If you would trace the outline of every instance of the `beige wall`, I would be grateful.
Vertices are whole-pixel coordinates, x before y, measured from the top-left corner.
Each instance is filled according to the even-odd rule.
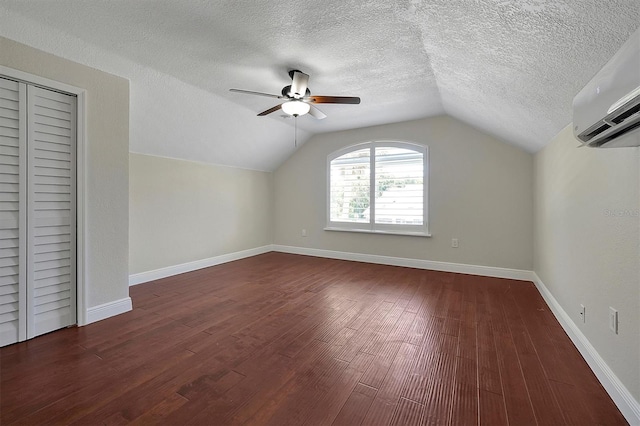
[[[534,265],[535,271],[546,286],[605,361],[636,399],[640,401],[640,220],[639,216],[640,152],[639,148],[599,149],[576,149],[577,144],[569,125],[541,151],[535,155],[535,218]],[[608,310],[610,306],[619,311],[619,334],[615,335],[608,329]],[[586,323],[582,323],[578,314],[580,303],[586,306]]]
[[[130,273],[134,274],[267,245],[272,242],[273,198],[272,173],[262,172],[131,153],[130,164]]]
[[[275,244],[349,252],[528,270],[532,270],[533,190],[533,156],[525,151],[497,140],[449,117],[433,118],[319,135],[312,138],[275,172]],[[429,213],[431,238],[324,231],[326,220],[326,156],[336,150],[356,143],[380,139],[408,141],[428,145],[430,160],[430,200]],[[460,246],[456,250],[450,246],[452,237],[458,238]],[[301,229],[307,229],[308,237],[301,237]]]
[[[128,158],[129,136],[129,85],[127,80],[46,53],[4,38],[0,37],[0,65],[84,89],[87,93],[86,122],[86,156],[85,160],[86,178],[86,277],[85,288],[88,308],[128,297]]]

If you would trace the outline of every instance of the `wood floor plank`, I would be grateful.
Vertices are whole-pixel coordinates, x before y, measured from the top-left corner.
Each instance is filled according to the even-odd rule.
[[[306,377],[301,379],[297,386],[290,388],[284,399],[280,400],[277,406],[271,405],[273,408],[272,412],[265,407],[261,409],[257,416],[252,419],[252,423],[259,424],[279,425],[286,424],[303,424],[306,418],[312,418],[311,415],[318,403],[326,398],[328,393],[341,376],[345,375],[345,371],[348,367],[348,363],[331,357],[322,367],[318,368],[320,372],[313,376]]]
[[[477,343],[479,386],[480,388],[502,396],[503,390],[499,370],[497,350],[492,327],[491,322],[487,321],[482,321],[477,323]]]
[[[358,383],[341,409],[337,416],[332,423],[334,426],[356,426],[362,424],[367,413],[375,397],[377,390],[361,383]]]
[[[479,389],[479,423],[481,426],[504,425],[508,425],[506,408],[503,396],[483,389]]]
[[[390,423],[390,425],[397,426],[418,426],[423,424],[423,420],[425,407],[423,405],[407,399],[401,398],[396,410]]]
[[[434,380],[428,384],[426,392],[425,405],[424,424],[431,425],[445,425],[450,424],[450,418],[452,402],[452,388],[448,382],[440,380]]]
[[[375,338],[376,334],[376,330],[378,330],[383,320],[394,306],[394,304],[390,302],[383,302],[378,305],[376,309],[369,318],[366,326],[359,328],[358,331],[351,341],[346,344],[337,356],[340,359],[347,361],[351,361],[357,354],[370,344],[371,340]]]
[[[357,385],[363,373],[362,368],[358,365],[349,365],[338,377],[336,381],[323,393],[319,396],[311,410],[305,414],[304,424],[314,425],[318,424],[327,425],[333,422]]]
[[[401,342],[395,341],[389,341],[384,343],[378,353],[371,354],[375,357],[369,368],[367,370],[361,380],[362,383],[374,388],[379,389],[390,368],[397,353],[401,346]]]
[[[328,344],[314,339],[294,357],[290,358],[280,354],[276,354],[259,362],[254,363],[243,372],[247,377],[251,377],[250,381],[245,381],[239,386],[240,390],[251,394],[250,398],[246,398],[234,411],[233,416],[234,422],[246,423],[265,407],[275,401],[279,400],[294,386],[307,375],[307,372],[313,371],[314,366],[319,366],[328,358],[334,356],[334,349]],[[243,395],[243,392],[238,392]]]
[[[392,419],[400,399],[404,386],[405,382],[413,368],[419,348],[413,345],[407,343],[403,343],[398,350],[388,371],[383,380],[380,384],[375,398],[371,405],[368,413],[364,420],[365,424],[371,424],[375,423],[384,424],[388,424]],[[362,383],[367,384],[365,380],[367,376],[363,376]]]
[[[188,400],[180,395],[175,393],[173,393],[152,408],[136,418],[130,423],[133,425],[138,425],[161,424],[166,422],[166,416],[184,405]]]
[[[71,423],[85,416],[89,416],[99,412],[107,405],[120,398],[132,389],[140,388],[155,378],[163,378],[165,371],[171,370],[182,364],[184,360],[191,358],[194,354],[177,347],[149,358],[144,368],[133,367],[128,369],[118,370],[101,369],[85,372],[85,381],[72,377],[70,381],[74,384],[73,392],[68,392],[61,398],[50,398],[50,404],[44,408],[34,412],[25,419],[31,424],[42,424],[48,422],[63,424]],[[156,386],[151,386],[153,395],[158,390]],[[114,410],[107,413],[112,414],[120,410]],[[124,408],[119,405],[115,403],[116,408]],[[135,398],[129,402],[137,401]]]
[[[463,383],[456,383],[454,387],[452,410],[450,419],[451,425],[475,425],[479,424],[478,409],[478,391],[477,387]]]
[[[521,317],[521,311],[518,307],[511,291],[507,296],[505,307],[509,321],[509,325],[525,382],[537,422],[543,424],[561,424],[564,420],[559,406],[554,396],[535,349],[531,341],[530,335]]]
[[[474,322],[473,326],[469,326],[468,323],[461,323],[459,338],[459,342],[458,355],[477,362],[477,356],[478,351],[477,346],[477,326]]]
[[[405,338],[405,342],[415,345],[420,346],[424,338],[425,334],[428,324],[428,319],[425,318],[416,314],[410,328],[409,329]]]
[[[133,311],[80,328],[65,329],[0,349],[0,424],[209,424],[410,425],[416,424],[511,425],[534,424],[625,425],[625,420],[549,310],[533,283],[493,278],[275,253],[269,253],[131,287]]]
[[[499,333],[495,333],[494,336],[496,343],[498,358],[498,363],[507,411],[509,423],[521,425],[533,425],[537,424],[532,405],[524,379],[513,340],[510,334]]]
[[[550,383],[554,394],[558,401],[563,411],[564,420],[565,424],[572,425],[595,424],[594,420],[591,416],[586,401],[580,398],[580,391],[572,385],[559,382],[551,381]]]
[[[409,312],[405,310],[401,315],[391,331],[387,337],[388,340],[401,342],[405,341],[407,335],[410,329],[412,324],[415,320],[416,314]]]

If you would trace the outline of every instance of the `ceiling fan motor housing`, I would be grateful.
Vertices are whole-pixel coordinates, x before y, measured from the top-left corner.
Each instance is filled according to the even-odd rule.
[[[291,85],[287,85],[282,89],[281,93],[284,97],[293,99],[295,98],[293,93],[291,93]],[[310,96],[310,89],[307,87],[305,95],[297,99],[302,99],[302,98]]]

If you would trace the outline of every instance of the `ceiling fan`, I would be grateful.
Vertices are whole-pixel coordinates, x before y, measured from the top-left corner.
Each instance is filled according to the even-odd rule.
[[[288,73],[292,80],[291,85],[288,85],[283,88],[280,95],[275,95],[266,93],[237,89],[230,89],[231,92],[270,97],[284,100],[284,102],[262,112],[256,115],[261,116],[268,115],[281,109],[287,114],[296,117],[307,114],[307,113],[317,119],[325,119],[326,115],[312,104],[360,104],[360,97],[331,96],[321,96],[311,95],[308,85],[309,75],[297,70],[292,70]]]

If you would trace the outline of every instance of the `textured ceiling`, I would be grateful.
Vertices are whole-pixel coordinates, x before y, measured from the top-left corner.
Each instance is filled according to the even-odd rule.
[[[311,75],[309,84],[313,94],[361,96],[361,105],[321,105],[328,118],[319,122],[308,116],[299,118],[298,125],[304,132],[317,133],[401,121],[445,113],[532,152],[542,147],[571,120],[571,102],[573,97],[640,24],[640,2],[636,0],[511,0],[367,0],[294,1],[118,0],[1,0],[0,9],[23,16],[205,90],[243,108],[249,126],[260,126],[261,120],[286,120],[278,114],[258,119],[251,115],[276,104],[273,99],[229,93],[229,87],[276,93],[289,82],[286,71],[295,67]],[[239,131],[236,143],[243,144],[243,134]]]

